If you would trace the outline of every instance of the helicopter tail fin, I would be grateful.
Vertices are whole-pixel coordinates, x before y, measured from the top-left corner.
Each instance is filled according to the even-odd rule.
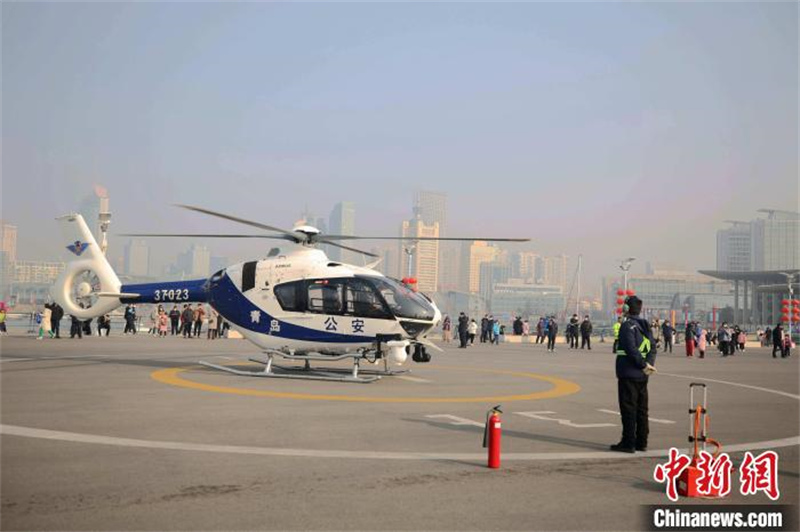
[[[120,306],[120,295],[121,282],[98,245],[92,233],[81,215],[73,213],[58,218],[65,240],[68,259],[65,269],[50,289],[51,296],[64,310],[66,314],[82,319],[93,318],[104,314]]]

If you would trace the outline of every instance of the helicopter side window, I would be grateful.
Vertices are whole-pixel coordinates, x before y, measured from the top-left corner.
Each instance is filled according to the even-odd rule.
[[[318,280],[316,281],[311,281],[308,285],[307,299],[308,303],[307,312],[330,314],[343,314],[343,284],[340,282],[325,280]]]
[[[346,279],[345,302],[345,314],[354,316],[381,319],[391,319],[392,315],[386,308],[379,298],[375,290],[369,284],[358,278]]]
[[[285,311],[290,311],[301,312],[305,310],[305,306],[303,296],[304,283],[301,281],[282,284],[274,287],[274,293],[281,307]]]
[[[255,287],[255,282],[257,261],[251,261],[243,264],[242,271],[242,292],[245,292]]]

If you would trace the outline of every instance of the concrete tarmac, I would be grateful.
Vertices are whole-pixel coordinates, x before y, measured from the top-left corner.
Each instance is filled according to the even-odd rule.
[[[737,474],[745,450],[774,449],[779,455],[780,504],[796,504],[799,495],[800,385],[797,357],[772,359],[768,349],[758,347],[725,359],[713,350],[702,360],[684,357],[681,348],[657,358],[659,373],[650,381],[650,451],[626,456],[606,450],[620,435],[613,356],[609,343],[596,343],[593,351],[571,350],[560,344],[556,354],[531,344],[476,345],[464,350],[449,346],[429,364],[408,364],[411,373],[366,384],[240,377],[197,366],[199,360],[256,370],[246,359],[260,353],[247,341],[115,336],[108,338],[41,340],[13,336],[0,339],[0,396],[2,411],[0,529],[5,530],[636,530],[645,528],[642,505],[668,503],[663,485],[653,481],[653,470],[673,445],[687,452],[689,382],[706,382],[709,387],[710,432],[731,455],[735,468],[732,495],[713,504],[772,503],[764,494],[741,496]],[[501,470],[487,470],[482,438],[485,412],[497,403],[503,407],[503,464]]]

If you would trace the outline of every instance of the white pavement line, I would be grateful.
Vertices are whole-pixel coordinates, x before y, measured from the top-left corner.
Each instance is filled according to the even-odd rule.
[[[657,418],[649,417],[649,421],[654,423],[671,424],[675,424],[676,422],[671,420],[661,419]],[[618,416],[620,416],[619,412],[608,409],[596,409],[600,412],[606,413]]]
[[[411,382],[420,383],[431,383],[432,381],[423,378],[410,376],[400,375],[396,376],[392,377],[395,379],[399,379]]]
[[[674,374],[658,372],[657,375],[681,378],[699,381],[700,382],[711,382],[730,385],[750,389],[761,391],[800,400],[800,395],[793,394],[777,390],[727,381],[712,379],[702,377]]]
[[[453,415],[445,414],[441,414],[437,415],[426,415],[425,418],[438,419],[446,419],[450,420],[452,425],[461,426],[471,426],[484,427],[484,424],[479,422]]]
[[[13,362],[23,361],[34,360],[38,360],[34,358],[2,358],[4,359],[0,359],[0,363]]]
[[[294,457],[402,460],[469,460],[482,462],[486,458],[485,453],[440,453],[319,450],[222,445],[143,440],[57,431],[9,425],[0,425],[0,434],[49,440],[139,448],[252,455]],[[533,461],[542,460],[616,460],[647,457],[663,457],[669,455],[669,449],[663,449],[632,454],[603,452],[507,453],[503,455],[503,460]],[[733,452],[762,449],[772,449],[800,445],[800,436],[787,438],[726,446],[726,452]]]
[[[575,423],[566,419],[547,417],[544,415],[555,414],[555,412],[549,411],[537,411],[535,412],[514,412],[512,413],[533,419],[548,421],[555,421],[562,425],[575,428],[595,428],[616,427],[619,425],[607,423],[584,423],[586,424]]]

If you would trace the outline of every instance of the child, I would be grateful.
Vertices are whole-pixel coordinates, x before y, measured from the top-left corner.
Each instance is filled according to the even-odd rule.
[[[783,344],[782,354],[782,358],[785,358],[790,356],[791,343],[791,338],[789,334],[788,333],[784,335]]]
[[[159,336],[162,337],[166,337],[168,328],[169,318],[165,311],[162,309],[159,314],[158,318]]]
[[[699,357],[700,359],[704,358],[705,353],[707,346],[707,333],[701,326],[699,329],[697,339],[697,348],[699,352]]]
[[[739,345],[739,350],[743,352],[745,351],[746,335],[745,331],[743,330],[739,332],[738,336],[737,341]]]

